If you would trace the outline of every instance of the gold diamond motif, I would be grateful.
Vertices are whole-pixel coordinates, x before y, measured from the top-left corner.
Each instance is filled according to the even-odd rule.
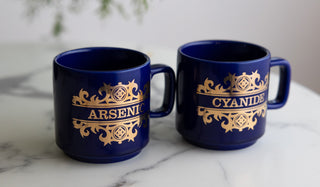
[[[247,116],[243,114],[239,114],[239,115],[235,117],[235,124],[240,127],[244,126],[246,124],[247,120]]]
[[[112,96],[115,101],[121,101],[125,100],[125,99],[127,95],[127,90],[124,86],[118,85],[120,86],[115,87],[112,92]]]
[[[127,131],[125,127],[123,126],[119,126],[115,128],[113,133],[115,138],[115,139],[120,140],[124,138],[127,133]]]
[[[250,78],[245,76],[242,77],[241,76],[237,82],[237,87],[238,89],[243,91],[248,89],[250,85]]]

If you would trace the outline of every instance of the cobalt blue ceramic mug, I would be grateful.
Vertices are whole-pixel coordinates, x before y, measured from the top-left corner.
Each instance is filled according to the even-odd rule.
[[[171,112],[174,103],[175,77],[173,70],[169,67],[161,64],[154,65],[150,65],[150,61],[148,56],[140,52],[128,49],[105,47],[92,47],[67,51],[60,54],[54,58],[53,67],[54,104],[55,118],[56,143],[65,153],[71,157],[81,161],[101,163],[115,162],[125,160],[137,155],[148,142],[149,138],[149,117],[160,117],[165,116]],[[163,105],[154,111],[150,111],[150,81],[153,75],[159,73],[164,73],[165,77],[165,87]]]
[[[179,133],[190,143],[206,148],[224,150],[240,149],[254,144],[265,132],[267,109],[276,109],[282,107],[286,102],[289,94],[290,76],[290,66],[287,60],[279,58],[271,58],[270,52],[266,49],[257,45],[248,43],[235,41],[208,40],[206,41],[198,41],[185,44],[178,49],[177,68],[177,103],[176,126]],[[274,100],[268,100],[268,95],[270,68],[274,66],[280,66],[280,78],[277,96]]]

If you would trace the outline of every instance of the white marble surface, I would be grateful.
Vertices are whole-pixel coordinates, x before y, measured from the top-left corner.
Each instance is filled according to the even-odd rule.
[[[8,45],[0,44],[0,186],[81,186],[100,187],[141,186],[145,187],[156,186],[239,186],[244,187],[299,186],[320,186],[320,96],[315,93],[292,81],[290,97],[286,106],[280,110],[268,110],[266,134],[254,145],[245,149],[233,151],[216,151],[199,148],[186,143],[175,130],[174,118],[175,112],[164,118],[151,119],[151,140],[145,149],[136,157],[126,161],[110,164],[89,164],[73,160],[63,154],[55,144],[54,138],[51,61],[58,52],[83,45],[71,46],[52,44],[12,44]],[[153,63],[166,63],[175,69],[176,50],[142,49],[150,55]],[[154,104],[162,101],[157,92],[159,88],[153,87],[152,99]]]

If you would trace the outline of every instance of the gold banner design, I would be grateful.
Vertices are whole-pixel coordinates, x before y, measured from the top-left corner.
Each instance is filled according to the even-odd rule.
[[[144,87],[144,93],[142,90],[138,90],[138,84],[133,80],[127,84],[122,84],[120,81],[117,85],[113,86],[103,83],[103,85],[98,91],[99,95],[93,95],[90,97],[89,93],[83,89],[80,90],[78,96],[73,96],[72,105],[76,107],[82,107],[91,109],[89,114],[87,114],[86,119],[82,119],[72,118],[74,128],[80,130],[80,134],[82,138],[89,136],[90,132],[95,134],[100,133],[99,140],[104,143],[104,146],[113,142],[117,142],[119,144],[126,140],[134,142],[134,140],[138,133],[138,129],[147,120],[148,114],[141,108],[144,104],[143,101],[149,97],[149,82]],[[105,119],[103,120],[96,120],[98,119]]]
[[[214,85],[214,82],[207,77],[203,84],[199,84],[197,88],[197,94],[201,95],[212,96],[212,107],[208,107],[198,106],[197,111],[198,116],[201,116],[205,125],[212,123],[214,119],[219,122],[222,128],[225,129],[225,133],[236,129],[242,132],[246,128],[252,131],[257,123],[257,117],[266,117],[267,102],[264,97],[266,97],[264,93],[268,88],[269,73],[264,78],[264,80],[260,80],[260,75],[257,70],[250,75],[247,75],[244,71],[241,75],[229,74],[224,80],[224,84],[229,85],[226,89],[220,84]]]

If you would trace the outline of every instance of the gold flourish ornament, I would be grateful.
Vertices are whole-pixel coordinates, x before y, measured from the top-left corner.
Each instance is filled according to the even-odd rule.
[[[205,125],[212,123],[213,119],[213,118],[217,121],[221,121],[221,126],[224,130],[225,128],[225,133],[226,133],[235,129],[239,130],[240,132],[244,130],[243,129],[247,128],[253,130],[255,125],[257,124],[257,116],[260,117],[265,117],[266,113],[267,104],[266,102],[261,105],[257,107],[248,108],[246,109],[233,109],[235,110],[230,109],[226,110],[227,109],[220,109],[209,108],[198,106],[198,115],[201,116],[203,121]]]
[[[112,122],[104,121],[106,122],[96,121],[82,120],[74,118],[73,119],[73,124],[75,129],[79,129],[81,137],[83,138],[90,135],[90,132],[96,134],[100,132],[99,140],[104,143],[104,147],[108,144],[112,145],[110,144],[113,142],[117,142],[118,144],[122,144],[122,142],[126,140],[134,142],[134,138],[136,137],[138,133],[137,129],[141,127],[143,120],[146,120],[146,116],[137,116],[137,117],[126,120]]]
[[[144,98],[148,97],[149,90],[149,86],[147,85],[144,86],[144,92],[141,90],[138,91],[138,86],[133,80],[125,85],[120,82],[116,86],[112,86],[108,84],[103,83],[103,85],[98,91],[99,95],[93,95],[90,97],[88,92],[82,89],[79,92],[79,96],[73,96],[72,103],[73,106],[97,108],[109,108],[126,105],[130,105],[141,102]]]
[[[197,88],[197,94],[209,96],[212,98],[212,107],[197,106],[197,112],[198,116],[201,116],[205,125],[210,124],[215,120],[219,122],[222,128],[225,129],[225,133],[230,132],[234,129],[237,129],[240,133],[245,129],[254,130],[254,127],[257,123],[257,117],[266,117],[267,102],[265,99],[265,92],[268,88],[268,73],[263,80],[260,79],[260,75],[257,70],[250,75],[249,75],[244,72],[238,76],[235,74],[229,74],[224,80],[224,84],[229,85],[226,89],[220,84],[215,85],[213,81],[208,78],[207,77],[203,84],[199,84]]]

